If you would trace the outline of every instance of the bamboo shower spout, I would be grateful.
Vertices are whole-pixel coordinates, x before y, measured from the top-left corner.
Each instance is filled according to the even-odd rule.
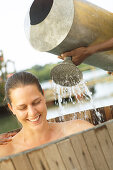
[[[87,46],[100,43],[105,41],[113,37],[113,15],[112,13],[93,4],[85,0],[46,0],[48,1],[42,0],[34,0],[30,8],[28,18],[25,18],[30,21],[28,31],[29,36],[29,40],[32,46],[36,49],[43,52],[48,52],[57,55],[59,55],[67,51],[83,46]],[[84,63],[109,71],[113,71],[113,50],[109,51],[99,52],[90,56],[84,60]],[[69,64],[65,64],[66,67]]]

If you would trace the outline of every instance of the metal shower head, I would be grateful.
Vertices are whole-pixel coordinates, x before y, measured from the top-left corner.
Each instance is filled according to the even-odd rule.
[[[82,72],[78,69],[79,68],[75,66],[71,60],[71,57],[66,57],[64,61],[60,64],[59,64],[52,69],[50,74],[51,76],[51,77],[55,83],[60,85],[63,86],[68,86],[70,87],[75,85],[78,84],[83,77]]]

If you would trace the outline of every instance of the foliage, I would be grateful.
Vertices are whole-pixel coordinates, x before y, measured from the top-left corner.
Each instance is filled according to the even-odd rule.
[[[28,69],[25,71],[28,71],[35,75],[37,77],[38,77],[40,82],[46,81],[51,79],[50,76],[51,69],[56,65],[58,64],[47,64],[44,66],[36,65],[31,68],[32,69]],[[93,67],[85,64],[82,64],[78,66],[81,71],[88,70],[92,68]]]
[[[41,66],[37,65],[33,66],[32,68],[27,70],[28,71],[35,75],[37,77],[38,77],[40,82],[47,81],[45,80],[50,80],[51,79],[50,76],[51,69],[57,64],[46,64],[45,66]]]
[[[47,64],[43,66],[37,65],[36,65],[31,68],[26,70],[27,71],[31,72],[33,74],[37,77],[38,77],[39,81],[42,82],[52,79],[50,77],[50,73],[52,68],[58,64]],[[0,105],[3,105],[5,103],[4,100],[4,95],[5,97],[4,90],[4,84],[5,84],[4,82],[0,82]],[[78,66],[81,71],[92,69],[92,66],[86,65],[87,64],[82,64]]]
[[[94,69],[94,66],[88,65],[83,63],[79,65],[78,68],[82,71],[84,71]]]
[[[5,96],[4,89],[5,83],[4,82],[0,82],[0,105],[3,105],[4,104],[4,100]]]

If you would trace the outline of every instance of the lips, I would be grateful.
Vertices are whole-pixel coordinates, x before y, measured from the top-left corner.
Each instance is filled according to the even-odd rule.
[[[39,119],[41,115],[38,115],[36,118],[32,119],[27,119],[28,121],[33,122],[37,122]]]

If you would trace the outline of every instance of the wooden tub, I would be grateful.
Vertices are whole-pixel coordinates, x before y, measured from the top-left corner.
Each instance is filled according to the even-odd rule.
[[[105,107],[96,109],[101,111],[100,112],[103,116],[103,123],[85,131],[71,135],[49,143],[40,146],[17,154],[6,157],[0,159],[0,170],[55,170],[113,170],[113,120],[109,120],[113,118],[113,106],[109,106]],[[89,110],[88,109],[87,114],[91,115],[88,120],[91,122],[95,122],[97,125],[96,119],[97,119],[94,114],[94,110]],[[72,114],[65,116],[65,119],[69,119]],[[56,118],[56,121],[58,121],[58,118]],[[49,121],[54,121],[53,119]]]

